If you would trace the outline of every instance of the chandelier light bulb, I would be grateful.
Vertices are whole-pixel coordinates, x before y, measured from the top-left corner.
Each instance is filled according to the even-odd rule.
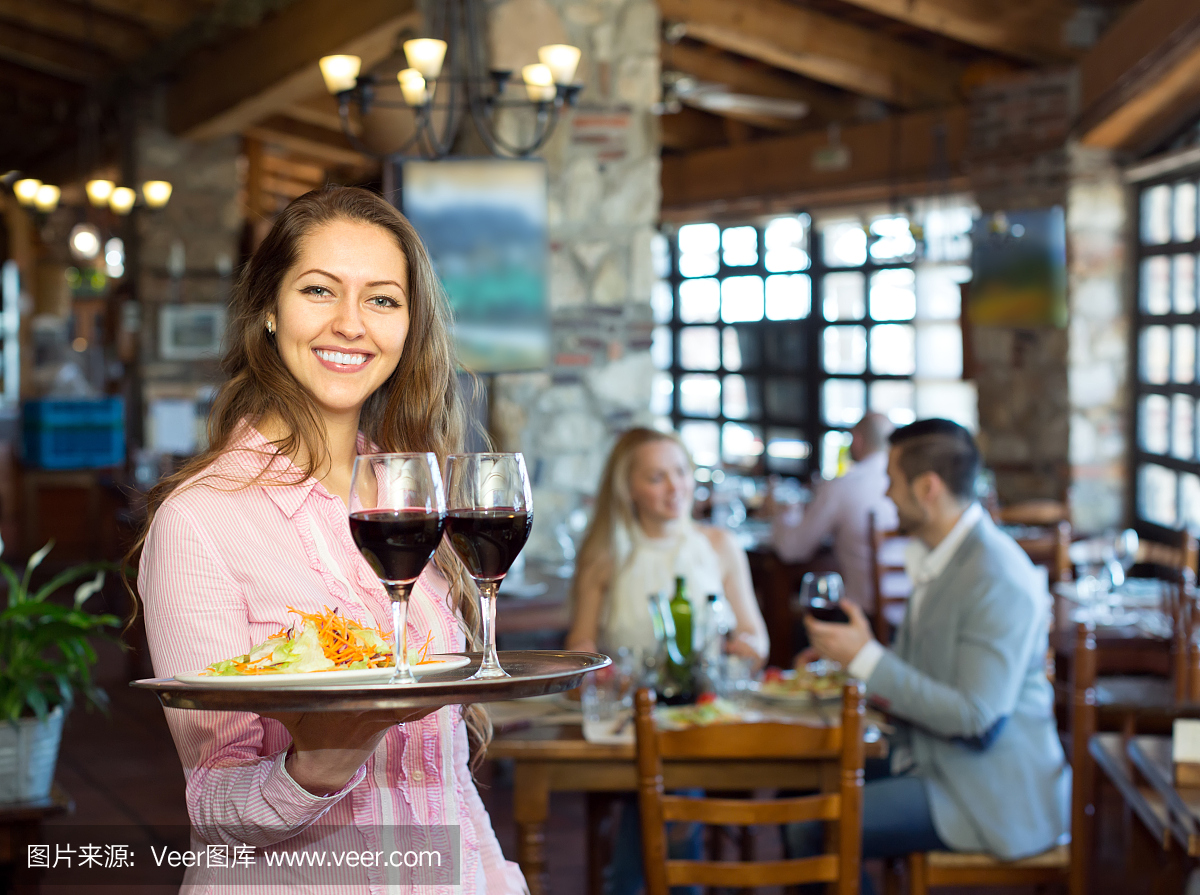
[[[13,185],[13,190],[16,197],[21,204],[25,206],[32,206],[35,202],[38,189],[43,185],[40,180],[32,178],[27,178],[16,181]]]
[[[547,64],[538,63],[524,66],[522,70],[522,78],[526,88],[528,99],[534,102],[547,102],[554,99],[556,93],[552,71]]]
[[[78,224],[72,229],[69,239],[70,250],[75,257],[80,260],[93,260],[99,255],[101,247],[100,231],[92,224]]]
[[[428,38],[406,40],[403,44],[403,48],[406,59],[410,67],[416,70],[427,80],[436,80],[440,75],[447,50],[447,43],[443,40]]]
[[[573,81],[581,55],[581,50],[574,46],[563,44],[554,44],[541,47],[538,51],[538,55],[540,62],[548,67],[552,73],[553,83],[560,85],[569,85]]]
[[[354,55],[331,55],[322,57],[319,61],[320,69],[327,89],[332,95],[351,90],[355,87],[361,67],[361,58]]]
[[[114,189],[109,201],[110,208],[118,215],[126,215],[130,213],[136,200],[136,194],[133,189],[126,187],[118,187]]]
[[[56,209],[61,195],[61,191],[59,187],[47,184],[43,184],[37,188],[34,203],[36,209],[41,212],[47,213],[52,212]]]
[[[166,205],[172,194],[172,184],[166,181],[158,180],[145,181],[142,190],[147,206],[153,209],[160,209]]]
[[[406,103],[413,108],[425,105],[428,99],[427,82],[420,72],[413,68],[401,70],[398,74],[398,80]]]
[[[95,179],[87,181],[85,188],[88,198],[91,204],[96,207],[103,207],[107,205],[115,186],[114,181],[103,179]]]

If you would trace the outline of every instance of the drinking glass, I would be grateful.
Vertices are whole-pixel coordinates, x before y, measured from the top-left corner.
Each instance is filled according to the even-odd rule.
[[[800,594],[800,602],[803,610],[820,621],[833,622],[845,622],[849,620],[845,612],[839,605],[844,591],[843,582],[839,574],[831,572],[823,573],[814,573],[810,572],[805,574],[802,580]]]
[[[417,683],[409,666],[406,634],[407,608],[412,587],[440,543],[446,518],[446,502],[437,457],[432,453],[362,454],[355,459],[350,494],[350,526],[353,539],[387,591],[392,602],[394,669],[390,684]]]
[[[446,529],[452,546],[478,585],[484,652],[480,667],[471,679],[488,679],[509,677],[498,662],[495,642],[496,595],[499,584],[528,539],[533,520],[531,491],[523,455],[519,453],[466,453],[448,457],[448,512]]]

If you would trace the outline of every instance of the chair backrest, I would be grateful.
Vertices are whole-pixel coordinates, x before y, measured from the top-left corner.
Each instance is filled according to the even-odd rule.
[[[999,509],[996,520],[999,524],[1038,526],[1052,527],[1070,518],[1067,505],[1059,501],[1044,499],[1034,499],[1004,506]]]
[[[1069,895],[1083,895],[1087,890],[1086,870],[1092,854],[1091,846],[1094,812],[1094,775],[1088,743],[1097,729],[1095,685],[1097,673],[1096,645],[1093,631],[1086,624],[1077,624],[1074,654],[1072,664],[1071,741],[1070,758],[1072,770],[1070,868]]]
[[[1182,569],[1186,568],[1199,573],[1198,564],[1200,560],[1200,543],[1186,526],[1175,531],[1169,543],[1162,543],[1146,539],[1140,539],[1137,558],[1137,562],[1161,567],[1165,570],[1177,572]]]
[[[891,629],[899,624],[895,611],[889,612],[889,608],[905,606],[911,594],[911,586],[902,560],[903,546],[907,539],[896,531],[883,530],[878,527],[875,514],[872,510],[868,515],[869,553],[875,602],[872,623],[876,639],[885,644],[891,641]]]
[[[1171,674],[1174,699],[1178,702],[1200,702],[1200,651],[1195,642],[1196,627],[1200,620],[1200,609],[1196,603],[1196,574],[1190,567],[1182,566],[1174,571],[1173,580],[1165,581],[1163,610],[1171,622],[1172,635],[1171,656]]]
[[[1052,585],[1059,582],[1072,580],[1073,574],[1073,567],[1070,557],[1070,547],[1072,540],[1072,531],[1070,523],[1066,521],[1061,521],[1036,533],[1030,532],[1028,536],[1017,537],[1016,541],[1035,564],[1047,568],[1048,583]]]
[[[642,825],[644,867],[647,895],[667,895],[670,886],[697,885],[732,887],[784,886],[812,882],[836,882],[837,895],[855,895],[859,892],[862,814],[864,696],[862,683],[851,680],[843,690],[841,727],[821,727],[773,722],[722,724],[670,731],[657,729],[652,712],[655,702],[653,691],[640,689],[635,696],[639,802]],[[837,824],[837,853],[785,860],[753,861],[687,860],[667,859],[665,824],[672,821],[724,825],[778,824],[817,820]],[[837,791],[783,799],[698,798],[664,794],[663,762],[715,761],[712,779],[703,783],[707,792],[728,789],[719,764],[723,760],[817,761],[839,766]]]

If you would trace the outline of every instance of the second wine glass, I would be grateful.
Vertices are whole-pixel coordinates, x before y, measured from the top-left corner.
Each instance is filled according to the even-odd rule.
[[[499,664],[495,646],[496,596],[499,584],[528,539],[533,520],[531,491],[523,456],[518,453],[471,453],[452,455],[448,458],[448,509],[446,530],[452,546],[478,585],[480,596],[481,631],[484,643],[484,651],[480,667],[471,679],[503,678],[509,676]]]

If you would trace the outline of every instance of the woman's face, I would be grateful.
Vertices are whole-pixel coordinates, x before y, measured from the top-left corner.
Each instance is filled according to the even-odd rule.
[[[409,326],[408,275],[406,258],[390,232],[372,224],[341,220],[315,228],[301,243],[297,261],[284,277],[279,297],[275,339],[284,363],[295,378],[310,391],[327,417],[357,417],[366,400],[392,375],[400,360]]]
[[[694,483],[693,473],[685,453],[674,441],[662,439],[642,444],[634,451],[630,469],[630,493],[638,518],[643,524],[665,522],[682,518],[691,511]]]

